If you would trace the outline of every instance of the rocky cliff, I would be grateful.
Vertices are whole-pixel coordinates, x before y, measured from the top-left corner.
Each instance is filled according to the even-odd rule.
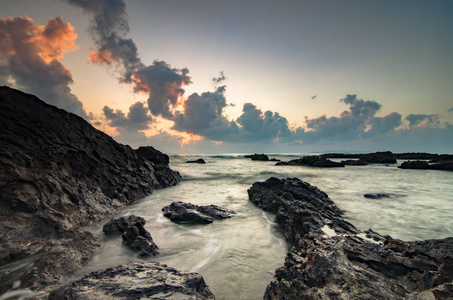
[[[19,282],[21,287],[48,287],[59,282],[67,275],[75,271],[89,259],[99,244],[98,239],[88,232],[83,232],[80,227],[111,213],[134,200],[149,194],[154,190],[176,184],[179,180],[180,174],[168,168],[168,157],[153,148],[136,151],[129,147],[116,142],[109,136],[97,130],[82,118],[47,104],[35,97],[7,87],[0,87],[0,272],[0,294]]]

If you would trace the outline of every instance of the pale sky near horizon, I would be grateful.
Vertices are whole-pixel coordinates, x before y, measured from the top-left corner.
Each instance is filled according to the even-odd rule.
[[[275,152],[375,151],[380,150],[453,153],[453,1],[361,1],[357,0],[325,1],[211,1],[117,0],[91,1],[87,4],[80,0],[0,1],[0,84],[12,86],[36,95],[45,101],[85,116],[98,128],[105,131],[119,141],[132,146],[151,145],[170,153]],[[61,17],[62,21],[52,23],[55,34],[51,36],[44,28],[46,21]],[[225,79],[214,83],[212,79],[220,76],[222,71]],[[30,20],[7,18],[27,16]],[[90,52],[98,54],[89,62]]]

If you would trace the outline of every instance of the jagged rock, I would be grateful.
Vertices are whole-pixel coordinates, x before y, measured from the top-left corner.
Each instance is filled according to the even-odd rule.
[[[12,271],[0,272],[0,294],[11,288],[11,281],[21,281],[20,288],[47,289],[58,283],[81,267],[94,253],[101,242],[91,234],[82,231],[81,227],[112,213],[134,200],[149,194],[155,189],[176,184],[181,176],[167,166],[154,164],[152,160],[141,155],[127,146],[119,144],[109,136],[97,130],[80,117],[45,103],[34,96],[6,87],[0,87],[0,229],[0,267]],[[19,270],[10,266],[20,266],[25,266]]]
[[[145,219],[139,216],[132,215],[127,217],[122,217],[115,219],[112,218],[110,221],[103,226],[103,232],[107,235],[120,235],[124,233],[128,227],[137,223],[140,223],[143,227],[146,223]]]
[[[381,193],[366,193],[368,194],[364,194],[364,196],[365,198],[376,199],[391,197],[390,196],[389,194]]]
[[[150,233],[144,228],[142,223],[137,222],[128,226],[122,236],[124,244],[130,248],[135,251],[140,251],[139,256],[144,257],[152,255],[154,256],[158,254],[158,246],[154,243]]]
[[[206,163],[204,159],[200,158],[196,160],[192,160],[185,162],[188,163],[193,163],[204,164]]]
[[[169,218],[172,222],[185,222],[206,224],[211,223],[215,220],[230,218],[232,214],[235,214],[235,212],[215,205],[199,206],[189,203],[180,202],[172,202],[171,205],[163,207],[162,210],[164,216]]]
[[[289,160],[291,161],[285,162],[277,162],[276,165],[290,165],[307,166],[325,168],[344,167],[343,163],[334,162],[321,156],[307,156],[299,159]]]
[[[214,296],[206,284],[202,276],[196,273],[182,272],[162,264],[152,262],[147,263],[134,263],[106,269],[107,270],[92,273],[70,284],[61,287],[53,291],[49,295],[49,300],[70,300],[83,299],[90,300],[125,299],[214,299]]]
[[[251,158],[252,161],[269,161],[269,157],[267,155],[263,154],[255,154],[257,153],[250,155],[244,155],[245,158]]]
[[[293,246],[288,253],[283,266],[275,271],[275,280],[269,284],[263,299],[404,299],[436,299],[434,298],[420,298],[426,296],[441,297],[437,299],[449,299],[453,297],[453,264],[452,253],[453,239],[408,243],[386,236],[384,237],[370,230],[362,232],[343,219],[343,212],[319,189],[297,179],[285,179],[269,178],[266,182],[255,182],[248,191],[250,201],[263,209],[276,213],[276,220]]]

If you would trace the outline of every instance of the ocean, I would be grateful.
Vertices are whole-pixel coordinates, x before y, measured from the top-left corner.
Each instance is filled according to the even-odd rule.
[[[365,230],[369,228],[383,235],[388,235],[405,241],[442,238],[453,236],[453,172],[430,170],[408,170],[396,168],[401,162],[387,165],[375,164],[364,166],[347,166],[343,168],[318,168],[298,166],[275,166],[275,162],[252,161],[241,154],[222,155],[170,155],[170,166],[181,173],[182,179],[180,185],[156,191],[152,194],[123,209],[117,216],[136,214],[147,220],[145,227],[151,234],[160,251],[159,256],[148,259],[161,262],[178,269],[197,272],[202,275],[217,299],[261,299],[268,284],[273,278],[274,270],[283,265],[285,256],[290,247],[274,221],[274,215],[264,212],[249,202],[247,190],[255,181],[263,181],[272,176],[279,178],[296,177],[322,189],[345,213],[346,219],[360,229]],[[161,208],[175,201],[182,201],[200,205],[214,204],[237,212],[232,218],[219,221],[206,225],[174,224],[162,215]],[[145,261],[122,245],[121,238],[108,239],[102,234],[102,223],[89,229],[104,241],[101,250],[81,273],[75,274],[74,279],[90,272],[133,261]],[[364,198],[365,193],[389,193],[389,198],[374,199]],[[303,155],[267,154],[271,157],[286,161]],[[203,158],[207,164],[189,164],[185,161]]]

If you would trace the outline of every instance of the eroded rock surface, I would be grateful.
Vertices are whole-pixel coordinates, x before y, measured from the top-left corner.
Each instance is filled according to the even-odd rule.
[[[235,214],[235,212],[215,205],[201,206],[196,205],[189,203],[180,202],[173,202],[168,206],[163,207],[162,209],[164,216],[169,218],[171,221],[176,222],[194,223],[207,224],[211,223],[215,220],[230,218],[232,214]]]
[[[11,282],[20,281],[20,288],[30,287],[34,289],[47,288],[60,282],[65,277],[80,268],[93,254],[101,242],[91,234],[83,231],[81,227],[114,212],[119,208],[134,200],[151,193],[153,190],[176,184],[181,176],[164,164],[157,165],[149,156],[143,156],[129,147],[116,142],[109,136],[95,129],[87,122],[76,115],[47,104],[35,97],[7,87],[0,87],[0,271],[0,294],[11,288]]]
[[[95,300],[120,299],[214,299],[214,296],[209,289],[202,276],[196,273],[182,272],[162,264],[149,262],[151,263],[132,263],[108,269],[98,272],[94,272],[72,283],[51,292],[49,296],[49,300],[62,300],[91,299]]]
[[[362,232],[343,219],[343,212],[330,200],[326,194],[315,187],[296,178],[290,179],[271,178],[266,181],[254,183],[248,191],[250,200],[262,209],[276,213],[276,219],[288,239],[294,246],[288,253],[283,266],[275,271],[275,280],[269,284],[264,295],[264,299],[447,299],[451,299],[453,295],[452,283],[453,277],[452,256],[453,239],[433,240],[425,242],[408,243],[370,231]]]

